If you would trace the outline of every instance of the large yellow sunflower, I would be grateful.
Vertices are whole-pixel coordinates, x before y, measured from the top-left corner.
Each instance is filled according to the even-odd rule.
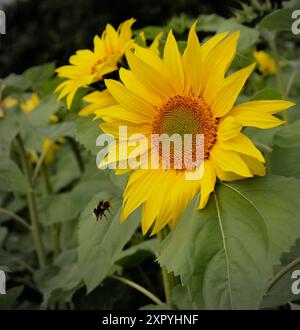
[[[132,171],[125,191],[122,217],[123,221],[137,208],[142,206],[142,229],[145,234],[152,228],[152,234],[156,233],[166,225],[174,225],[197,192],[201,191],[199,209],[204,208],[215,186],[217,178],[228,181],[265,174],[264,157],[247,136],[240,131],[245,125],[265,129],[281,125],[283,121],[272,115],[293,106],[291,102],[280,100],[271,100],[251,101],[236,105],[237,98],[247,79],[254,68],[253,64],[228,76],[224,76],[235,56],[239,33],[223,33],[216,35],[200,46],[194,24],[190,31],[186,48],[181,56],[172,31],[168,35],[162,58],[145,48],[136,47],[134,52],[128,51],[126,55],[130,70],[120,69],[120,78],[122,83],[111,79],[105,81],[109,93],[95,94],[91,103],[96,115],[105,121],[101,126],[104,132],[115,136],[119,144],[117,148],[123,148],[124,137],[118,137],[118,126],[127,125],[129,134],[141,133],[148,137],[153,133],[204,134],[204,145],[205,161],[200,165],[204,167],[204,174],[200,180],[186,180],[186,169],[181,170],[171,169],[137,169]]]
[[[118,64],[126,49],[133,43],[131,27],[135,20],[133,19],[129,19],[122,23],[116,31],[112,25],[107,24],[106,28],[101,37],[101,39],[97,34],[94,38],[94,50],[92,51],[88,49],[78,50],[75,55],[71,56],[69,60],[70,64],[59,68],[56,71],[59,77],[68,78],[58,86],[55,91],[60,93],[58,99],[61,99],[67,95],[67,107],[70,108],[77,90],[81,87],[87,86],[103,78],[103,75],[117,70]]]

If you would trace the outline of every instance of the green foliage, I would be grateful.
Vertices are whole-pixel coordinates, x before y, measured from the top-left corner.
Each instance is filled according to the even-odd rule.
[[[272,176],[262,179],[250,180],[239,183],[228,183],[220,184],[205,210],[197,211],[198,199],[192,204],[164,244],[159,260],[160,264],[181,277],[182,284],[186,287],[193,302],[198,308],[217,309],[257,309],[264,294],[268,283],[273,273],[272,269],[273,265],[278,263],[282,252],[287,252],[299,236],[300,224],[296,216],[299,212],[300,184],[298,180]],[[180,249],[176,254],[174,250],[180,245]],[[288,196],[285,191],[290,191]]]
[[[164,19],[153,21],[141,20],[134,31],[135,38],[141,42],[139,35],[143,30],[148,45],[160,31],[165,32],[159,45],[162,51],[170,27],[177,38],[180,51],[184,51],[190,26],[197,20],[196,30],[202,42],[220,31],[241,32],[237,55],[230,67],[230,72],[246,67],[255,61],[253,54],[255,50],[264,49],[279,62],[281,74],[265,76],[256,68],[241,93],[238,102],[272,99],[290,99],[296,103],[295,107],[278,117],[287,120],[285,125],[267,130],[246,127],[244,131],[262,152],[266,161],[267,177],[231,182],[218,182],[206,208],[198,211],[199,196],[195,197],[163,242],[155,237],[143,237],[140,226],[141,210],[135,211],[125,222],[121,224],[122,196],[130,174],[117,175],[111,170],[100,171],[96,165],[96,156],[100,150],[95,141],[100,133],[99,120],[77,116],[83,105],[82,96],[94,89],[94,85],[79,90],[70,110],[66,109],[64,100],[59,102],[53,92],[62,79],[55,77],[55,64],[49,63],[29,68],[22,74],[11,73],[0,83],[0,268],[8,273],[8,295],[0,295],[0,309],[23,308],[78,309],[132,309],[155,310],[185,309],[277,309],[283,305],[298,309],[299,297],[291,293],[291,273],[299,264],[290,269],[270,287],[274,277],[300,256],[300,223],[299,219],[300,183],[300,119],[299,104],[300,79],[299,50],[294,36],[290,35],[291,13],[295,6],[294,1],[273,12],[268,1],[259,6],[260,1],[253,0],[234,11],[235,17],[227,18],[207,10],[197,12],[196,6],[182,14],[173,8],[173,1],[166,0],[168,13]],[[72,29],[72,42],[66,39],[67,51],[63,49],[56,34],[51,34],[50,44],[55,46],[54,55],[63,58],[84,43],[81,34],[74,38]],[[39,265],[37,254],[38,248],[32,233],[32,213],[38,220],[46,265]],[[160,265],[164,266],[172,279],[171,303],[165,303]],[[102,200],[109,200],[112,207],[101,220],[96,221],[92,210]],[[22,112],[21,102],[29,99],[35,93],[40,99],[39,105],[31,112]],[[51,155],[45,151],[45,139],[50,139],[54,144]],[[17,103],[9,108],[4,105],[8,97],[14,99]],[[120,277],[137,285],[143,292],[120,281]],[[20,140],[23,144],[27,167],[24,167]],[[154,303],[147,292],[157,297],[158,303]],[[0,62],[9,62],[6,55]],[[152,16],[158,7],[153,5]],[[16,62],[16,72],[20,67]]]

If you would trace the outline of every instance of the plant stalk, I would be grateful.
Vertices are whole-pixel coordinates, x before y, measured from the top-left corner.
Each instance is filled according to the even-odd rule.
[[[32,234],[34,242],[38,260],[40,269],[46,265],[46,258],[45,251],[40,228],[38,218],[37,210],[36,206],[35,193],[33,189],[32,179],[29,164],[27,158],[25,148],[21,136],[17,135],[16,139],[18,144],[20,155],[23,170],[29,184],[29,188],[27,192],[27,200],[30,217],[31,226],[32,230]]]
[[[163,303],[159,298],[149,291],[140,285],[132,281],[122,277],[114,275],[110,275],[109,277],[113,279],[117,280],[135,289],[140,292],[146,296],[151,300],[158,305],[164,304]]]
[[[268,287],[267,288],[267,292],[271,290],[278,281],[291,270],[300,263],[300,257],[297,258],[287,265],[273,277],[273,278],[269,283]]]

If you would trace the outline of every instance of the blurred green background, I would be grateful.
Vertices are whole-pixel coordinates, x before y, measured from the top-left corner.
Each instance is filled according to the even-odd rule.
[[[147,25],[165,25],[171,17],[184,13],[188,16],[196,17],[200,14],[214,13],[227,17],[232,16],[233,8],[241,7],[241,1],[233,0],[212,0],[208,1],[192,0],[111,0],[107,1],[101,0],[21,0],[0,0],[0,9],[5,10],[7,23],[7,35],[0,35],[0,77],[4,77],[12,72],[19,73],[32,66],[51,61],[55,61],[58,66],[66,63],[70,55],[78,49],[91,46],[93,36],[102,31],[108,22],[116,26],[125,19],[132,17],[136,18],[135,28],[143,27]]]

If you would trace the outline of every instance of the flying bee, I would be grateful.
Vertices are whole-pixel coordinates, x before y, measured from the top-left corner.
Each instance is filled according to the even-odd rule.
[[[100,222],[103,216],[107,217],[106,216],[105,212],[107,211],[111,214],[110,210],[111,206],[110,202],[106,200],[101,200],[96,206],[93,211],[94,215],[95,216],[97,221],[98,221],[100,217]]]

